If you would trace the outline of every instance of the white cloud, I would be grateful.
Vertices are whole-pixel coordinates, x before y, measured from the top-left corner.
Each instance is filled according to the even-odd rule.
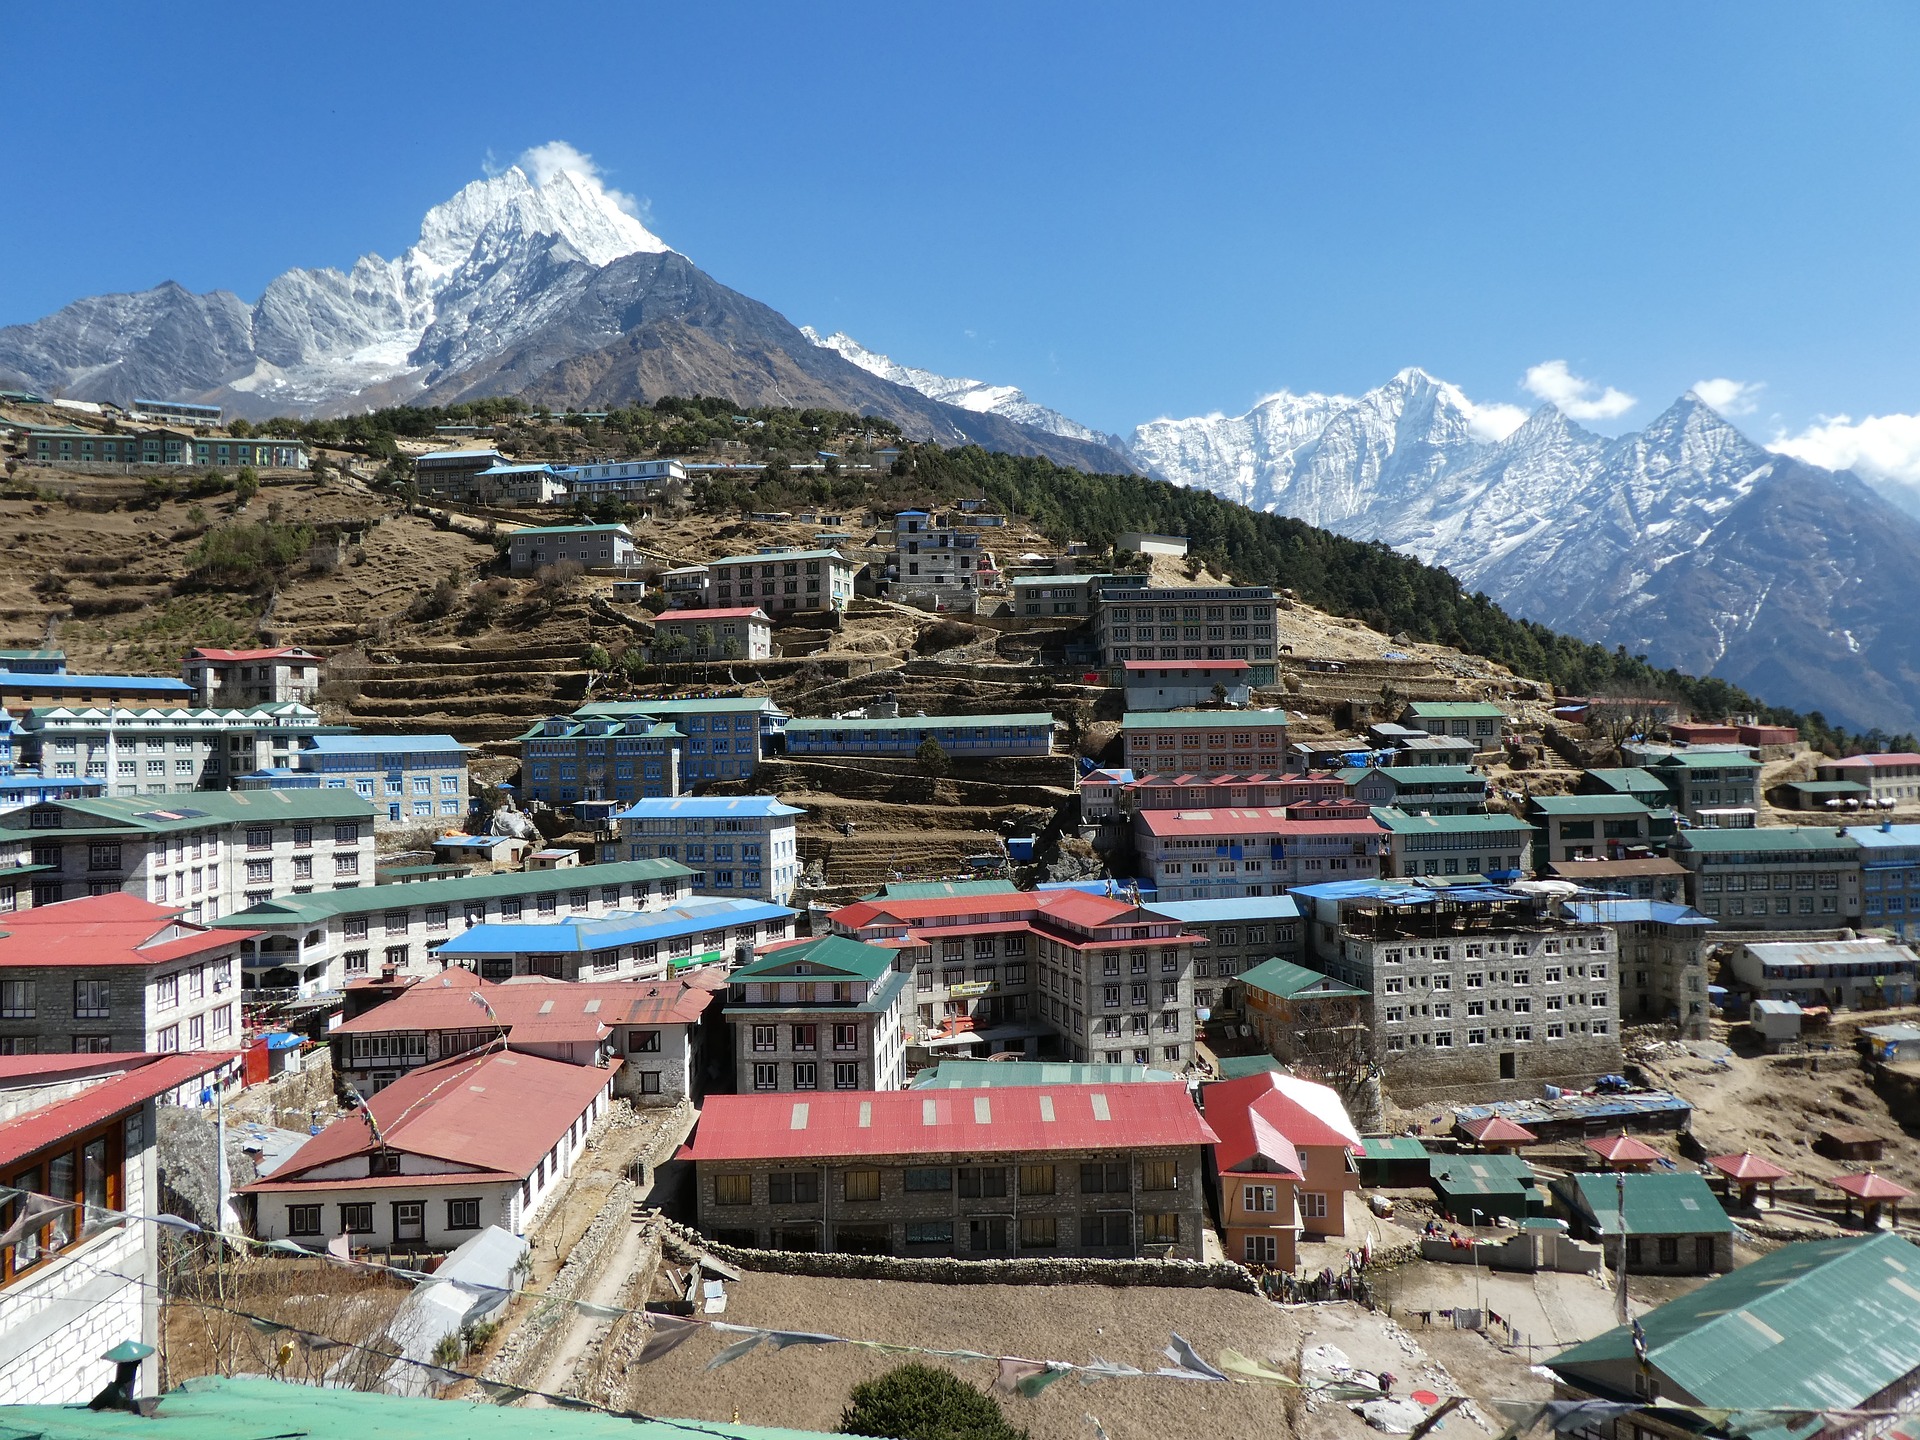
[[[1476,439],[1491,442],[1503,440],[1515,431],[1527,420],[1529,412],[1522,407],[1498,402],[1486,404],[1476,403],[1463,398],[1468,417],[1468,431]]]
[[[1735,416],[1753,413],[1757,407],[1759,393],[1765,388],[1763,382],[1746,382],[1723,377],[1699,380],[1690,388],[1699,399],[1725,416]]]
[[[1777,433],[1767,448],[1828,469],[1850,469],[1868,479],[1920,491],[1920,414],[1871,415],[1857,422],[1845,414],[1823,417],[1797,434]]]
[[[524,150],[515,163],[540,187],[555,175],[563,171],[570,172],[582,180],[590,190],[602,194],[628,215],[644,221],[646,207],[643,201],[630,194],[613,189],[607,185],[592,157],[565,141],[553,141]]]
[[[1611,386],[1602,388],[1599,384],[1573,374],[1564,360],[1550,360],[1528,368],[1523,379],[1524,388],[1537,397],[1553,404],[1572,420],[1604,420],[1618,417],[1638,403],[1636,398]]]

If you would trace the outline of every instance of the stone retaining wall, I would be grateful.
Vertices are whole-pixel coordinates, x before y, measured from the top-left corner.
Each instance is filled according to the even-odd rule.
[[[547,1348],[560,1336],[574,1312],[571,1306],[552,1302],[572,1299],[588,1284],[616,1230],[631,1223],[632,1204],[637,1187],[631,1179],[624,1179],[614,1185],[607,1200],[573,1248],[558,1274],[534,1302],[536,1309],[509,1337],[482,1373],[486,1379],[512,1383],[517,1377],[533,1373],[544,1363]]]

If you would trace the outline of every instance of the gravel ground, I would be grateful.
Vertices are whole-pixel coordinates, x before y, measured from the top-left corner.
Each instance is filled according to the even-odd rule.
[[[1221,1291],[1146,1288],[953,1286],[807,1278],[756,1273],[729,1287],[726,1321],[825,1331],[855,1337],[1082,1362],[1097,1357],[1150,1369],[1166,1362],[1159,1352],[1176,1329],[1208,1360],[1228,1346],[1296,1375],[1301,1331],[1295,1315],[1249,1295]],[[795,1347],[776,1353],[759,1350],[715,1372],[703,1368],[721,1346],[721,1338],[700,1336],[647,1367],[633,1369],[625,1403],[654,1414],[833,1430],[851,1387],[907,1359],[849,1346]],[[1179,1440],[1183,1437],[1294,1437],[1287,1392],[1263,1386],[1152,1379],[1112,1381],[1090,1386],[1065,1378],[1031,1401],[1010,1396],[1002,1402],[1011,1420],[1040,1440],[1095,1440],[1091,1414],[1112,1440]],[[974,1362],[951,1367],[983,1388],[994,1379],[990,1365]]]

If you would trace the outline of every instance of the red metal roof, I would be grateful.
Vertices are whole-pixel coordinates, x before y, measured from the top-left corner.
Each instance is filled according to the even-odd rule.
[[[529,1174],[611,1080],[615,1069],[580,1065],[491,1049],[413,1070],[375,1094],[365,1107],[388,1148],[517,1179]],[[300,1147],[271,1177],[243,1188],[247,1191],[321,1189],[337,1182],[323,1179],[301,1180],[310,1171],[377,1148],[365,1112],[339,1118]],[[411,1183],[418,1177],[408,1176],[388,1183]]]
[[[36,1153],[84,1131],[123,1115],[148,1101],[217,1070],[239,1058],[236,1053],[203,1051],[161,1055],[138,1053],[110,1055],[9,1057],[23,1063],[7,1066],[6,1079],[19,1082],[43,1073],[49,1082],[72,1078],[80,1060],[103,1066],[117,1061],[120,1071],[87,1085],[79,1093],[28,1111],[0,1125],[0,1164],[8,1164]]]
[[[229,953],[261,932],[203,927],[181,919],[179,911],[122,891],[29,908],[0,918],[0,966],[151,966],[211,953]]]
[[[1591,1138],[1584,1141],[1584,1145],[1602,1158],[1614,1163],[1649,1163],[1662,1159],[1661,1152],[1635,1137],[1624,1135],[1614,1135]]]
[[[1873,768],[1894,765],[1909,766],[1920,765],[1920,754],[1909,752],[1889,752],[1857,755],[1833,760],[1822,758],[1817,762],[1821,768],[1853,767]]]
[[[758,606],[700,609],[681,609],[664,612],[655,617],[655,624],[705,621],[756,617],[770,621],[770,617]]]
[[[1848,1174],[1833,1178],[1827,1182],[1843,1192],[1860,1199],[1877,1201],[1902,1199],[1910,1196],[1914,1192],[1870,1170],[1860,1174]]]
[[[1287,1140],[1289,1148],[1333,1146],[1357,1155],[1364,1152],[1364,1144],[1337,1094],[1329,1087],[1276,1071],[1265,1071],[1237,1079],[1205,1085],[1202,1095],[1208,1120],[1223,1138],[1216,1152],[1222,1169],[1233,1168],[1257,1150],[1261,1125]]]
[[[1136,821],[1155,837],[1206,836],[1242,834],[1299,838],[1384,835],[1385,829],[1372,819],[1346,821],[1288,820],[1286,808],[1220,808],[1208,810],[1137,810]]]
[[[1458,1128],[1481,1144],[1530,1143],[1538,1139],[1535,1133],[1518,1123],[1496,1115],[1462,1123]]]
[[[697,1161],[939,1154],[1029,1153],[1215,1143],[1217,1136],[1195,1110],[1183,1086],[1134,1083],[1115,1085],[1015,1087],[980,1089],[709,1096],[686,1156]]]
[[[1727,1177],[1741,1181],[1772,1181],[1788,1177],[1789,1171],[1748,1151],[1740,1153],[1710,1157],[1706,1163]]]
[[[715,997],[712,991],[676,980],[644,981],[593,981],[536,983],[518,979],[502,983],[486,981],[458,965],[421,981],[330,1031],[339,1035],[486,1029],[498,1023],[519,1039],[522,1027],[560,1021],[634,1025],[697,1022]],[[488,1002],[484,1006],[472,997],[478,994]]]
[[[831,912],[830,920],[853,930],[889,921],[908,927],[914,922],[974,915],[1002,915],[1025,921],[1041,915],[1059,918],[1087,928],[1120,923],[1140,907],[1080,891],[1044,891],[860,901]]]
[[[189,658],[219,661],[254,661],[293,656],[316,659],[322,658],[298,647],[284,647],[243,650],[197,647],[190,652]]]

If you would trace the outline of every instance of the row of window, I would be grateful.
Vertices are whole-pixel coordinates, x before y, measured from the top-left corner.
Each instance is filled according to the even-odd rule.
[[[370,1202],[351,1202],[337,1205],[338,1225],[335,1232],[349,1235],[374,1233],[374,1204]],[[323,1204],[292,1204],[288,1208],[289,1236],[306,1238],[323,1236]],[[475,1197],[450,1198],[445,1201],[446,1230],[476,1230],[480,1228],[480,1200]],[[394,1234],[399,1237],[409,1226],[417,1226],[422,1222],[425,1202],[419,1201],[392,1202],[395,1214]]]
[[[1390,1052],[1402,1052],[1409,1048],[1424,1045],[1437,1049],[1454,1049],[1455,1033],[1450,1030],[1407,1035],[1391,1034],[1386,1037],[1386,1049]],[[1550,1022],[1544,1026],[1544,1038],[1549,1041],[1564,1039],[1569,1035],[1606,1035],[1610,1033],[1610,1020],[1602,1018],[1583,1022]],[[1530,1043],[1535,1039],[1533,1026],[1516,1026],[1506,1030],[1491,1032],[1494,1039],[1509,1040],[1518,1043]],[[1479,1047],[1489,1043],[1489,1031],[1482,1029],[1470,1029],[1465,1032],[1466,1047]]]
[[[1061,1168],[1051,1162],[1015,1165],[907,1167],[897,1172],[885,1172],[874,1167],[838,1170],[839,1198],[849,1202],[879,1201],[887,1187],[884,1175],[898,1174],[900,1194],[956,1193],[962,1198],[1043,1197],[1061,1193]],[[768,1175],[767,1202],[774,1205],[819,1203],[822,1187],[822,1170],[775,1171]],[[1133,1191],[1132,1166],[1126,1161],[1086,1162],[1077,1166],[1079,1194],[1127,1194]],[[754,1202],[754,1177],[747,1173],[715,1175],[713,1196],[717,1205],[746,1205]],[[1179,1189],[1178,1161],[1168,1158],[1142,1161],[1139,1188],[1149,1193]]]
[[[797,1023],[788,1027],[791,1033],[789,1049],[796,1051],[812,1051],[818,1049],[820,1025],[813,1023]],[[833,1049],[844,1051],[858,1050],[860,1046],[860,1026],[854,1023],[836,1023],[831,1026]],[[759,1053],[779,1050],[779,1026],[772,1024],[756,1024],[751,1027],[752,1048]]]
[[[799,1061],[791,1064],[791,1090],[814,1091],[820,1088],[818,1062]],[[753,1082],[755,1091],[781,1091],[781,1065],[776,1062],[756,1062],[753,1067]],[[857,1090],[861,1088],[859,1062],[835,1062],[832,1067],[833,1088],[837,1090]]]

